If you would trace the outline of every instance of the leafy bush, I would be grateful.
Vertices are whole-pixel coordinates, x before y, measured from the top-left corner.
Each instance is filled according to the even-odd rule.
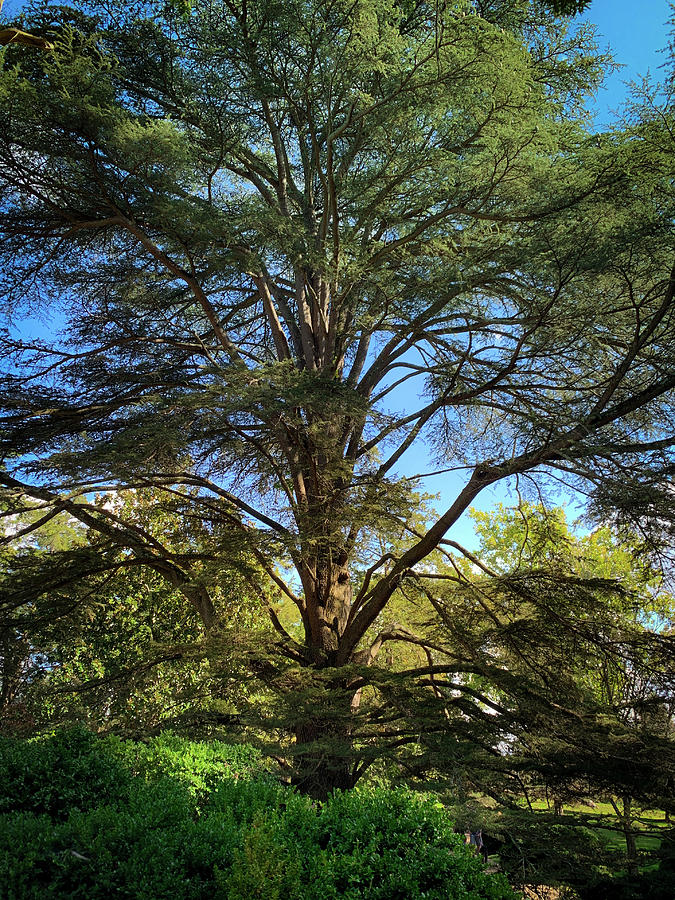
[[[8,811],[30,811],[62,818],[74,809],[84,810],[122,800],[128,796],[134,776],[149,781],[168,777],[184,784],[193,796],[204,798],[226,777],[247,778],[262,770],[259,751],[248,745],[230,745],[220,742],[193,742],[171,734],[164,734],[145,743],[122,740],[113,736],[100,737],[81,729],[75,729],[27,741],[13,738],[0,738],[0,813]]]
[[[53,878],[54,864],[53,842],[54,838],[54,825],[48,816],[21,812],[0,814],[0,896],[5,900],[19,900],[42,896],[40,885],[48,883]]]
[[[85,810],[127,797],[131,783],[130,775],[120,757],[115,739],[102,740],[84,730],[76,729],[45,738],[26,741],[13,738],[0,738],[0,813],[11,811],[28,811],[61,819],[74,809]]]
[[[116,897],[144,900],[197,900],[206,896],[222,900],[422,900],[510,900],[513,896],[503,879],[491,877],[455,834],[441,805],[408,792],[377,789],[335,795],[320,807],[268,777],[249,777],[261,764],[251,749],[190,743],[170,736],[143,745],[73,733],[48,740],[4,743],[0,759],[4,780],[0,821],[0,900],[55,900],[66,897],[93,900]]]
[[[334,795],[324,809],[320,818],[319,846],[325,844],[334,883],[333,893],[322,896],[402,900],[409,898],[468,898],[475,900],[496,900],[513,896],[504,879],[487,876],[481,863],[464,844],[463,838],[453,833],[452,823],[440,803],[401,789],[391,790],[377,788],[367,792],[354,792]],[[314,900],[319,900],[321,895],[318,891],[309,895]]]
[[[249,745],[232,745],[217,741],[207,742],[194,742],[168,732],[143,743],[130,741],[119,741],[112,745],[112,750],[130,772],[147,780],[168,777],[175,779],[186,785],[194,796],[208,795],[225,777],[248,778],[262,771],[262,763],[259,751]]]
[[[163,780],[147,784],[139,783],[127,803],[101,807],[84,812],[74,810],[65,822],[53,822],[47,817],[23,813],[0,815],[0,886],[0,896],[5,900],[31,900],[35,899],[131,897],[145,900],[196,900],[214,891],[214,866],[229,868],[240,837],[231,817],[223,814],[196,820],[194,800],[183,785]]]
[[[513,896],[504,879],[487,876],[479,860],[464,846],[463,839],[453,833],[452,826],[441,805],[405,791],[379,788],[366,792],[335,793],[318,811],[308,799],[289,792],[275,794],[271,787],[252,785],[247,789],[246,806],[254,811],[249,830],[243,832],[242,846],[235,851],[230,879],[220,876],[221,896],[228,900],[296,898],[300,900],[415,900],[422,897],[432,900],[500,900]],[[266,792],[269,803],[266,814],[262,801]]]

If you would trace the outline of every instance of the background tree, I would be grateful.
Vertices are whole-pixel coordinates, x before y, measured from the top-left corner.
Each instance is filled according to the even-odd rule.
[[[666,479],[671,463],[673,369],[665,362],[673,331],[672,197],[658,177],[642,182],[652,151],[639,132],[589,134],[582,103],[600,82],[604,60],[595,52],[588,27],[559,20],[540,3],[409,3],[404,0],[365,0],[354,5],[260,0],[194,6],[188,15],[148,3],[58,8],[37,4],[25,26],[55,36],[53,54],[6,49],[1,83],[2,275],[7,314],[55,307],[67,319],[55,341],[9,329],[2,341],[16,368],[4,378],[3,486],[13,512],[38,502],[48,516],[64,510],[103,540],[90,554],[113,548],[162,577],[192,605],[209,635],[223,626],[212,592],[219,568],[253,558],[277,590],[267,605],[278,637],[275,663],[265,654],[251,669],[286,702],[300,782],[319,796],[335,785],[348,786],[365,770],[353,757],[359,690],[377,679],[372,664],[384,643],[409,639],[399,631],[378,632],[383,613],[398,589],[424,576],[430,555],[482,490],[501,481],[552,473],[612,499],[617,482]],[[425,437],[433,442],[441,466],[465,472],[454,501],[423,529],[415,527],[360,572],[359,553],[387,523],[410,524],[416,501],[412,482],[395,474],[403,454]],[[140,487],[177,497],[218,536],[199,560],[91,499],[93,491],[121,494]],[[274,610],[282,598],[296,606],[302,636],[286,629]],[[408,411],[391,409],[401,385],[409,391]],[[411,675],[428,679],[432,665]]]
[[[35,710],[30,699],[49,667],[48,648],[50,644],[42,634],[43,623],[32,602],[36,592],[30,592],[29,598],[17,596],[17,575],[19,570],[34,565],[38,558],[43,559],[52,551],[58,552],[69,546],[81,545],[84,535],[83,530],[77,528],[77,522],[63,515],[54,516],[35,531],[33,526],[42,517],[38,510],[27,511],[20,521],[10,510],[3,509],[0,515],[0,530],[3,536],[0,540],[0,577],[11,585],[7,594],[0,588],[0,706],[0,732],[30,732],[36,725]]]
[[[503,835],[504,864],[522,872],[526,882],[562,878],[565,883],[582,886],[598,878],[601,858],[596,847],[582,867],[577,844],[586,840],[577,828],[588,819],[578,814],[557,824],[524,814],[520,806],[524,799],[531,813],[536,800],[569,802],[610,801],[616,813],[615,824],[627,841],[623,863],[636,875],[638,866],[635,823],[642,809],[671,809],[675,798],[671,776],[675,747],[672,712],[675,689],[674,646],[672,636],[673,601],[638,545],[621,542],[606,525],[579,539],[567,526],[563,512],[523,503],[518,509],[476,514],[481,566],[439,570],[425,592],[438,613],[430,629],[421,632],[433,659],[432,698],[418,704],[424,753],[416,761],[423,771],[434,758],[438,770],[450,767],[444,788],[459,806],[459,815]],[[497,817],[471,804],[477,795],[491,796],[504,813]],[[555,846],[548,856],[541,848],[548,826]],[[463,774],[462,790],[457,790],[457,772]],[[595,822],[611,828],[611,818]]]
[[[0,589],[0,622],[5,640],[2,670],[0,720],[3,731],[50,728],[75,722],[97,731],[111,731],[144,738],[164,727],[211,734],[227,725],[228,733],[235,729],[236,700],[248,692],[238,655],[253,645],[259,649],[270,637],[269,618],[258,596],[264,586],[253,564],[244,578],[241,571],[218,569],[218,583],[210,588],[224,628],[209,640],[199,617],[184,596],[153,571],[138,565],[114,544],[106,547],[100,536],[93,546],[87,544],[87,533],[76,520],[63,514],[39,526],[42,516],[37,510],[21,522],[10,516],[4,531],[23,533],[21,553],[11,545],[6,549]],[[150,534],[175,543],[175,549],[196,560],[204,556],[204,525],[182,521],[179,506],[168,497],[133,491],[125,497],[95,500]]]

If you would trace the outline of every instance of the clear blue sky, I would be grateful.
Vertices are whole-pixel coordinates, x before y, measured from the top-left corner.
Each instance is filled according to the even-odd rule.
[[[596,116],[600,123],[610,122],[612,110],[619,109],[626,96],[625,82],[633,80],[649,73],[657,80],[663,75],[661,68],[666,60],[663,51],[668,42],[670,29],[668,23],[674,13],[668,0],[593,0],[590,8],[582,18],[597,25],[599,46],[603,49],[610,48],[616,62],[623,66],[619,71],[609,76],[606,87],[599,94],[596,105]]]

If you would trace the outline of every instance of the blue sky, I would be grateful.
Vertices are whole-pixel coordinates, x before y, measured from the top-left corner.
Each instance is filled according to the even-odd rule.
[[[599,93],[596,105],[596,117],[602,125],[611,120],[611,112],[620,108],[627,95],[626,83],[649,73],[657,80],[663,75],[662,67],[665,61],[663,50],[668,43],[669,29],[668,22],[674,14],[669,0],[593,0],[590,8],[582,18],[597,25],[599,46],[603,49],[609,46],[617,63],[622,64],[622,68],[608,77],[606,88]]]

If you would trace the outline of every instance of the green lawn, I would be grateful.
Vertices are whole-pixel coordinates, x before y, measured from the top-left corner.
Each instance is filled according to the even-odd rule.
[[[574,822],[585,825],[595,830],[604,842],[608,850],[624,854],[626,847],[624,835],[612,805],[608,802],[597,802],[594,806],[578,803],[565,805],[561,822]],[[664,812],[656,810],[640,810],[634,821],[634,829],[636,833],[636,845],[639,852],[649,854],[658,850],[661,844],[661,840],[658,834],[660,830],[673,827],[671,823],[666,822]],[[532,802],[534,811],[553,812],[544,799]],[[657,867],[656,863],[649,863],[640,869],[644,871]]]

